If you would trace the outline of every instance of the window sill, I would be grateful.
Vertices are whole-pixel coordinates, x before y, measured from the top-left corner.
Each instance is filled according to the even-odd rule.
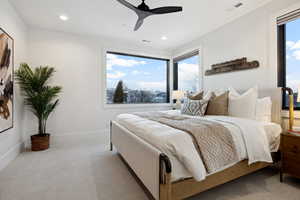
[[[170,108],[170,109],[172,108],[172,104],[170,103],[160,103],[156,104],[104,104],[104,108],[107,109],[122,109],[139,108],[154,108],[152,107],[159,108],[159,107],[166,108]]]

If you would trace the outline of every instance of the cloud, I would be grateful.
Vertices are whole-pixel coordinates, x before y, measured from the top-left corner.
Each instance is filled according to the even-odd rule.
[[[115,73],[107,73],[107,78],[112,79],[118,79],[123,77],[127,75],[126,74],[122,72],[118,71],[113,72]]]
[[[146,63],[145,61],[141,61],[130,59],[124,59],[119,57],[119,56],[112,54],[107,54],[107,70],[111,70],[113,66],[130,67],[132,67],[138,65],[145,65]]]
[[[287,77],[287,86],[291,88],[294,92],[297,92],[300,85],[300,80],[298,79],[293,79],[289,80]]]
[[[295,42],[293,41],[287,41],[286,43],[286,47],[289,49],[291,49],[295,44]]]
[[[146,75],[147,76],[152,74],[148,72],[137,71],[139,70],[135,70],[131,72],[133,76],[134,75],[140,75],[138,74]]]
[[[151,90],[165,90],[166,88],[166,82],[164,81],[151,82],[147,82],[141,81],[142,82],[138,82],[137,84],[139,88]]]
[[[300,60],[300,50],[296,50],[298,51],[294,51],[292,55],[295,59]]]
[[[179,72],[178,71],[181,80],[187,80],[196,79],[194,78],[199,77],[199,65],[195,64],[181,63],[180,63],[178,68]]]
[[[291,50],[293,50],[300,49],[300,40],[299,40],[295,42],[293,41],[287,41],[286,43],[286,47]]]
[[[135,70],[131,72],[133,75],[138,75],[140,72],[137,70]]]
[[[196,64],[180,63],[178,67],[179,84],[180,90],[188,90],[190,91],[197,90],[199,83],[199,77],[200,79],[199,72],[199,65]]]

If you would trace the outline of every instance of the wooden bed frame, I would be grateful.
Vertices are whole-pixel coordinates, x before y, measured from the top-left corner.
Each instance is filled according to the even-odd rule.
[[[154,180],[156,177],[157,184],[153,184],[158,188],[158,193],[150,189],[148,179],[141,171],[143,171],[143,165],[137,166],[131,162],[130,155],[128,158],[128,153],[125,149],[130,147],[118,146],[118,142],[114,142],[114,133],[118,132],[124,136],[130,136],[132,140],[130,143],[131,152],[141,153],[134,147],[139,146],[137,143],[144,142],[145,148],[149,148],[149,153],[154,147],[139,138],[117,123],[113,121],[111,123],[111,152],[113,149],[113,145],[116,147],[119,153],[126,163],[140,180],[148,191],[152,195],[153,199],[162,200],[177,200],[187,198],[217,186],[264,168],[272,165],[269,163],[258,162],[249,166],[247,160],[242,161],[233,166],[222,171],[208,176],[205,180],[198,182],[192,178],[171,182],[172,166],[168,156],[156,149],[154,154],[157,158],[158,162],[151,163],[147,163],[147,160],[153,158],[153,156],[141,155],[136,155],[132,156],[139,159],[139,163],[143,163],[148,166],[154,164],[152,165],[159,165],[152,168],[158,168],[157,173],[145,170],[145,173],[150,173],[147,175],[153,176]]]
[[[118,152],[152,196],[155,200],[178,200],[190,197],[230,181],[272,165],[269,163],[259,162],[248,166],[248,160],[244,160],[238,163],[233,166],[222,171],[208,176],[205,180],[198,182],[192,178],[181,180],[174,182],[171,181],[172,167],[169,157],[147,142],[137,136],[124,127],[112,120],[110,126],[111,150],[113,150],[113,146],[116,147]],[[272,109],[272,121],[280,124],[280,116],[281,104],[276,103]],[[274,97],[273,94],[275,94],[276,99],[281,99],[281,92],[276,92],[268,95]],[[273,98],[273,104],[275,102]],[[278,114],[273,114],[274,112]]]
[[[213,174],[209,176],[204,180],[200,182],[195,181],[193,178],[187,179],[172,183],[170,180],[171,172],[168,173],[166,170],[162,170],[160,174],[164,177],[160,183],[160,200],[178,200],[187,198],[205,191],[228,182],[238,178],[269,166],[272,164],[268,163],[263,163],[261,162],[253,164],[249,166],[248,164],[248,160],[245,160],[235,165],[220,172]],[[163,161],[161,165],[165,165],[165,161]],[[164,168],[166,167],[161,167]]]

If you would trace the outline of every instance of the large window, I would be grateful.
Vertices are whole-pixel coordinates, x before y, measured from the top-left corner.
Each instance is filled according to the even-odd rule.
[[[179,90],[187,92],[192,93],[196,92],[199,88],[200,75],[199,72],[199,51],[195,51],[180,57],[174,59],[174,84],[173,89],[175,90]]]
[[[295,101],[294,101],[296,109],[300,109],[300,102],[296,101],[298,94],[298,89],[300,86],[300,18],[299,20],[300,13],[296,11],[283,16],[278,19],[278,37],[279,59],[279,87],[289,87],[294,91],[295,95]],[[288,95],[284,93],[283,98],[283,108],[286,109],[288,108]]]
[[[140,56],[111,52],[107,52],[106,57],[106,100],[107,104],[129,104],[152,103],[169,103],[169,88],[168,84],[169,70],[169,60],[165,59]]]

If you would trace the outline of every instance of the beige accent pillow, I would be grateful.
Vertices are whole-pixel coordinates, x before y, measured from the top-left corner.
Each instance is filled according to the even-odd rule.
[[[204,92],[202,91],[200,92],[199,92],[193,95],[188,95],[187,97],[191,100],[199,100],[203,99],[203,96]]]
[[[213,91],[210,101],[209,99],[209,101],[206,113],[206,115],[228,115],[228,108],[229,96],[229,92],[225,92],[225,93],[218,96],[217,97]]]

